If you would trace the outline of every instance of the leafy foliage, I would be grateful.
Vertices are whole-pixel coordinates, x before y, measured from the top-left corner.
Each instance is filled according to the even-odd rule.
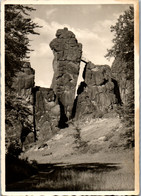
[[[16,127],[17,125],[18,127],[21,122],[28,122],[27,116],[28,116],[32,115],[30,110],[27,106],[27,102],[22,99],[18,99],[16,91],[13,87],[13,83],[15,80],[19,71],[22,71],[23,66],[26,61],[28,61],[29,56],[28,56],[31,50],[30,48],[30,44],[29,35],[31,34],[38,35],[38,34],[35,30],[35,29],[40,27],[39,25],[33,22],[30,16],[30,12],[36,10],[31,7],[16,4],[14,5],[5,5],[5,94],[6,120],[5,120],[7,127],[6,125],[6,130],[7,132],[11,129],[15,131],[15,136],[18,131]],[[14,147],[12,143],[11,146],[11,152],[13,148],[13,153],[14,151]],[[30,127],[30,125],[27,126]]]
[[[39,33],[35,32],[35,28],[39,28],[41,26],[39,26],[31,20],[30,15],[29,17],[29,12],[36,10],[32,8],[27,6],[19,5],[5,5],[5,80],[6,90],[5,88],[6,96],[6,105],[8,108],[14,103],[10,101],[14,99],[15,96],[12,87],[13,77],[16,76],[16,72],[20,71],[23,65],[23,61],[26,61],[28,58],[28,54],[30,51],[29,46],[29,41],[30,41],[28,37],[29,34],[37,34]]]
[[[109,48],[107,55],[105,57],[109,58],[114,57],[119,61],[119,65],[113,64],[112,68],[118,70],[118,76],[117,76],[119,84],[120,86],[120,81],[122,84],[123,77],[128,82],[128,86],[126,86],[126,92],[127,90],[126,98],[127,96],[126,102],[122,105],[118,106],[117,112],[122,119],[125,129],[125,135],[126,135],[128,139],[127,140],[128,145],[132,144],[133,147],[134,145],[134,9],[131,5],[128,10],[123,13],[125,14],[120,15],[118,19],[116,24],[113,26],[111,26],[111,32],[114,32],[113,46],[110,50]]]
[[[28,35],[31,34],[38,34],[34,29],[40,26],[33,22],[29,16],[28,12],[30,12],[34,10],[33,8],[21,5],[5,5],[5,81],[7,86],[11,86],[12,82],[12,77],[15,75],[16,71],[20,70],[22,65],[22,61],[28,58],[28,53],[30,52],[29,45],[29,40]]]
[[[115,57],[119,56],[125,59],[125,61],[134,60],[134,8],[130,6],[129,9],[130,10],[125,11],[123,15],[120,15],[117,21],[116,25],[112,26],[111,27],[111,32],[114,32],[114,37],[113,42],[114,44],[112,48],[108,50],[106,57],[110,58],[111,57]]]
[[[8,149],[7,154],[11,154],[10,155],[18,158],[18,157],[22,151],[21,146],[20,146],[18,141],[17,140],[13,140],[8,147]]]

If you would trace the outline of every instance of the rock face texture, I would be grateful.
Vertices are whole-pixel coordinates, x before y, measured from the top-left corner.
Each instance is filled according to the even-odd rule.
[[[16,75],[13,80],[12,90],[9,93],[10,97],[7,101],[6,114],[6,139],[7,147],[11,142],[16,141],[20,144],[24,143],[25,148],[29,144],[35,141],[36,139],[41,141],[49,139],[52,135],[58,131],[58,126],[60,119],[60,106],[56,102],[56,97],[52,89],[48,88],[34,87],[34,81],[35,71],[31,68],[30,63],[23,63],[22,68]]]
[[[29,135],[30,135],[29,139],[27,136],[27,140],[29,140],[29,142],[34,141],[33,126],[33,102],[32,89],[34,85],[34,77],[35,73],[33,69],[31,68],[30,63],[24,63],[23,61],[21,71],[19,71],[13,79],[13,83],[12,88],[14,90],[8,91],[6,92],[9,93],[9,94],[7,102],[6,111],[6,141],[8,142],[14,140],[14,139],[19,140],[20,140],[22,136],[24,140],[28,134]],[[25,132],[25,127],[27,128]]]
[[[31,66],[29,62],[25,62],[27,63],[23,63],[23,65],[21,71],[17,73],[17,76],[16,76],[12,86],[15,90],[17,97],[21,97],[25,99],[25,100],[31,102],[32,104],[32,98],[31,93],[32,95],[32,89],[34,85],[34,78],[35,72]]]
[[[112,110],[115,104],[120,104],[126,102],[126,96],[132,81],[128,81],[126,75],[123,71],[124,62],[119,61],[123,64],[121,69],[118,63],[119,59],[115,60],[112,66],[112,70],[108,65],[95,65],[91,62],[87,62],[83,72],[83,77],[84,81],[80,83],[79,87],[77,90],[77,97],[75,98],[76,89],[79,72],[82,53],[82,44],[79,44],[74,34],[66,28],[63,29],[59,29],[56,34],[56,38],[50,43],[50,47],[52,50],[54,55],[53,66],[54,74],[51,86],[51,88],[34,87],[34,77],[35,73],[33,69],[31,68],[30,63],[22,63],[22,68],[13,79],[13,83],[11,92],[9,92],[9,100],[7,100],[6,117],[6,138],[7,142],[11,141],[15,139],[21,140],[22,143],[29,143],[34,141],[37,139],[41,141],[45,141],[49,139],[62,128],[68,126],[66,122],[72,118],[81,119],[90,114],[92,118],[96,118]]]
[[[112,109],[114,104],[117,103],[117,98],[114,91],[115,91],[115,86],[112,78],[111,71],[110,67],[108,65],[104,65],[98,66],[100,65],[94,65],[93,63],[89,62],[88,62],[85,67],[83,74],[84,82],[81,83],[78,89],[78,93],[76,107],[76,118],[80,118],[85,115],[88,114],[93,114],[94,119],[97,116],[106,113]]]
[[[130,88],[133,84],[133,82],[131,78],[129,77],[128,76],[127,72],[125,70],[128,65],[129,68],[129,66],[132,68],[128,69],[130,68],[127,69],[133,72],[134,71],[132,67],[133,67],[135,66],[131,65],[130,66],[130,62],[126,62],[122,59],[118,57],[116,57],[112,65],[111,69],[113,78],[117,81],[119,88],[121,103],[125,104],[126,103],[127,103],[128,96],[130,91]],[[135,73],[131,74],[134,75],[134,74]],[[131,63],[133,63],[132,61]]]
[[[65,121],[71,117],[74,99],[75,97],[75,93],[76,87],[79,71],[81,58],[82,50],[82,44],[78,43],[77,39],[75,37],[74,33],[73,33],[66,28],[63,29],[59,29],[56,34],[56,38],[50,43],[50,46],[53,52],[54,56],[53,64],[54,76],[52,82],[51,88],[53,89],[55,93],[61,108],[61,111],[65,113],[63,114],[62,112],[62,121]]]
[[[60,118],[60,106],[55,102],[56,98],[56,97],[52,89],[48,88],[36,87],[34,89],[34,111],[35,119],[36,131],[38,140],[39,140],[43,141],[48,139],[60,129],[58,129],[58,125]]]

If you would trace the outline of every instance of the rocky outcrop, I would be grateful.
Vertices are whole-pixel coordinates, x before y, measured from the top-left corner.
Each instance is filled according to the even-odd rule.
[[[38,140],[43,141],[48,139],[58,131],[58,126],[60,118],[60,107],[56,102],[56,97],[52,89],[48,88],[35,87],[34,90],[34,109],[35,121],[37,137]]]
[[[27,137],[28,142],[34,141],[34,137],[33,130],[34,130],[33,123],[33,102],[32,89],[34,85],[34,77],[35,73],[33,69],[31,68],[30,63],[26,62],[22,62],[22,66],[21,71],[17,72],[14,78],[13,79],[13,84],[11,88],[6,90],[6,140],[7,142],[11,141],[16,140],[20,141],[22,136],[23,141]],[[27,135],[31,135],[28,138]],[[26,130],[25,132],[25,128],[26,126]]]
[[[94,65],[93,63],[89,62],[85,66],[83,74],[84,82],[81,83],[78,89],[78,95],[77,100],[76,113],[75,117],[77,118],[81,118],[83,116],[87,114],[92,114],[94,118],[104,114],[105,113],[106,113],[112,109],[114,104],[117,103],[116,94],[115,96],[114,90],[115,86],[113,81],[112,79],[111,70],[109,66],[107,65]]]
[[[17,73],[15,78],[14,79],[12,87],[15,89],[16,95],[19,99],[21,97],[27,101],[31,103],[33,102],[32,98],[31,93],[32,95],[32,89],[34,85],[34,80],[35,72],[33,68],[31,68],[31,66],[29,62],[25,62],[27,63],[23,63],[21,70],[21,71]]]
[[[116,59],[112,66],[112,71],[108,65],[95,65],[90,62],[86,62],[81,58],[82,54],[82,44],[79,44],[74,34],[66,28],[57,30],[56,37],[50,44],[52,50],[54,55],[53,66],[54,74],[51,86],[51,88],[34,87],[34,77],[35,73],[33,69],[31,68],[30,63],[22,63],[22,68],[15,76],[13,79],[13,83],[11,91],[7,91],[6,120],[6,135],[7,141],[12,140],[15,138],[25,143],[29,143],[34,141],[37,139],[41,141],[50,139],[59,129],[68,126],[66,122],[70,119],[75,117],[77,119],[82,118],[90,114],[94,119],[112,110],[115,104],[118,103],[126,102],[126,98],[127,90],[130,85],[129,81],[123,76],[127,74],[122,71],[122,74],[118,63],[118,59]],[[77,90],[77,96],[75,99],[75,95],[81,60],[86,63],[83,73],[83,77],[84,81],[80,84]]]
[[[129,74],[134,76],[134,68],[134,62],[125,62],[122,58],[118,57],[116,57],[112,65],[111,69],[112,73],[112,77],[116,80],[119,87],[120,96],[121,100],[121,103],[125,104],[126,103],[127,103],[129,92],[130,94],[130,89],[134,83],[134,78],[129,77],[128,75]],[[129,71],[132,72],[133,72],[132,74],[130,72],[130,74],[129,73]],[[127,71],[127,69],[128,70],[128,74]]]
[[[58,100],[59,105],[60,103],[61,111],[65,114],[61,113],[62,117],[62,122],[63,122],[70,118],[72,113],[73,103],[74,102],[76,86],[79,72],[81,58],[82,50],[82,44],[78,43],[77,39],[75,37],[74,33],[73,33],[66,28],[62,29],[59,29],[56,34],[56,38],[50,43],[50,46],[53,51],[54,57],[53,64],[54,76],[53,78],[51,87],[54,91]]]
[[[6,140],[7,146],[14,141],[18,141],[21,145],[23,143],[25,148],[29,144],[37,140],[41,140],[40,141],[49,139],[50,137],[58,131],[58,127],[60,119],[60,106],[56,102],[56,96],[52,89],[48,88],[34,87],[34,79],[35,73],[33,69],[31,68],[30,63],[22,63],[21,71],[17,72],[17,73],[13,79],[13,84],[11,88],[7,91],[6,112]],[[9,92],[9,97],[8,95]]]

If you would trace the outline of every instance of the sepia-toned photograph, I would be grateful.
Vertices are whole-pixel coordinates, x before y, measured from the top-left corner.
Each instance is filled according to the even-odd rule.
[[[70,195],[97,195],[105,195],[106,191],[110,195],[132,195],[139,194],[139,6],[137,0],[125,1],[108,0],[104,2],[100,0],[84,1],[40,1],[11,0],[2,2],[1,10],[2,32],[2,55],[1,60],[2,106],[1,160],[2,170],[1,176],[2,182],[2,195],[39,195],[65,196]],[[80,191],[85,194],[76,194]]]

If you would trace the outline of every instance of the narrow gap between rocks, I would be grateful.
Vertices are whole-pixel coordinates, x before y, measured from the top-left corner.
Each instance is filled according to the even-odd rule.
[[[114,93],[116,97],[117,101],[119,105],[122,105],[122,100],[121,99],[119,87],[118,82],[114,79],[112,79],[112,81],[114,84]]]
[[[101,85],[101,86],[106,84],[107,82],[108,84],[108,80],[104,79],[104,81]]]
[[[72,119],[75,117],[76,111],[77,106],[78,96],[83,92],[87,85],[84,81],[82,81],[79,86],[77,90],[77,95],[74,101],[72,112]]]
[[[85,82],[84,83],[84,78],[85,78],[84,74],[86,67],[86,62],[82,61],[81,60],[79,74],[77,83],[76,87],[75,96],[72,112],[72,116],[71,114],[72,118],[71,116],[72,120],[75,116],[77,106],[78,96],[80,94],[83,92],[85,87],[87,86]]]
[[[83,74],[85,67],[85,63],[81,61],[80,66],[80,68],[77,82],[75,94],[75,98],[77,95],[77,91],[81,82],[85,80],[83,78]]]
[[[60,118],[58,126],[61,130],[62,129],[68,127],[67,120],[68,122],[68,119],[65,113],[64,105],[62,103],[58,98],[58,103],[60,106]]]

